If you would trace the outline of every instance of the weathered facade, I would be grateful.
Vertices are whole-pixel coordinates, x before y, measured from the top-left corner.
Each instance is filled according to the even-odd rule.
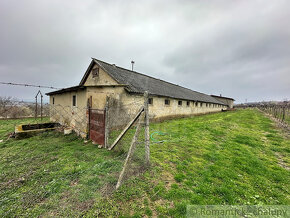
[[[107,101],[109,101],[110,108],[109,113],[109,117],[121,117],[133,114],[138,111],[140,107],[144,104],[143,92],[148,91],[149,95],[149,109],[150,119],[156,120],[179,116],[187,116],[197,114],[201,114],[220,111],[227,108],[227,103],[219,100],[211,96],[201,93],[158,79],[113,65],[93,58],[86,72],[78,86],[68,88],[48,93],[50,97],[51,113],[51,119],[72,127],[78,129],[80,134],[85,136],[88,131],[88,114],[87,110],[88,106],[95,109],[104,109]],[[110,125],[123,125],[124,119],[115,119]]]

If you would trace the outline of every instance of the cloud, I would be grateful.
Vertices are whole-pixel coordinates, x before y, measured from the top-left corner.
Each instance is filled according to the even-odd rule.
[[[223,94],[235,98],[239,102],[246,98],[251,101],[289,98],[290,88],[289,64],[290,54],[290,29],[288,25],[290,4],[285,0],[279,0],[271,2],[259,1],[228,1],[224,0],[216,1],[111,1],[58,1],[54,0],[46,1],[29,0],[23,1],[5,0],[0,2],[0,69],[1,81],[31,83],[61,87],[66,87],[78,84],[88,65],[92,56],[130,69],[130,60],[136,60],[135,69],[140,72],[179,84],[195,90],[211,94]],[[0,85],[0,95],[11,95],[18,98],[30,99],[34,98],[35,89],[12,87]]]

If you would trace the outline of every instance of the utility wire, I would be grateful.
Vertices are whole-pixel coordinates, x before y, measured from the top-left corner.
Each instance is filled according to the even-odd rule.
[[[14,83],[8,82],[10,83],[4,82],[0,82],[0,84],[9,85],[21,86],[28,87],[36,87],[41,88],[56,89],[60,89],[62,88],[57,88],[50,86],[35,85],[31,84]]]

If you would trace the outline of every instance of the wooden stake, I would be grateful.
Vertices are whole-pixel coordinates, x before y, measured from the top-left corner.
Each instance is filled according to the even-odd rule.
[[[109,146],[108,142],[109,132],[109,121],[108,123],[109,116],[108,112],[109,108],[109,98],[107,95],[106,99],[105,114],[105,146],[104,144],[105,148],[108,148]]]
[[[138,141],[138,137],[141,129],[141,118],[140,116],[138,124],[136,128],[136,131],[132,140],[131,143],[127,156],[125,160],[125,162],[122,170],[119,176],[118,183],[117,181],[116,189],[117,189],[121,186],[125,171],[128,164],[135,150],[136,146],[136,142]]]
[[[150,164],[150,146],[149,129],[149,118],[148,101],[148,93],[146,90],[144,93],[144,107],[145,117],[144,115],[145,123],[145,155],[146,165],[149,166]]]
[[[108,150],[112,150],[124,135],[133,124],[139,117],[144,110],[144,109],[143,105],[135,116],[127,125],[120,134]]]

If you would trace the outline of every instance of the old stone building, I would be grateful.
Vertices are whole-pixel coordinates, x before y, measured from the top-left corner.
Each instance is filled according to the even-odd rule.
[[[111,64],[93,58],[78,86],[71,87],[47,93],[50,97],[50,104],[53,108],[52,112],[51,119],[79,129],[82,136],[88,131],[87,119],[88,115],[87,110],[88,104],[92,108],[101,110],[105,108],[107,96],[113,102],[111,106],[114,110],[115,115],[111,113],[110,116],[119,117],[122,112],[130,111],[130,114],[134,114],[144,103],[144,99],[143,95],[146,90],[149,94],[149,112],[151,120],[166,119],[167,117],[184,116],[220,111],[227,108],[227,104],[209,95],[198,92],[155,78]],[[117,122],[113,122],[116,125],[123,124]],[[119,119],[121,123],[123,119]]]

